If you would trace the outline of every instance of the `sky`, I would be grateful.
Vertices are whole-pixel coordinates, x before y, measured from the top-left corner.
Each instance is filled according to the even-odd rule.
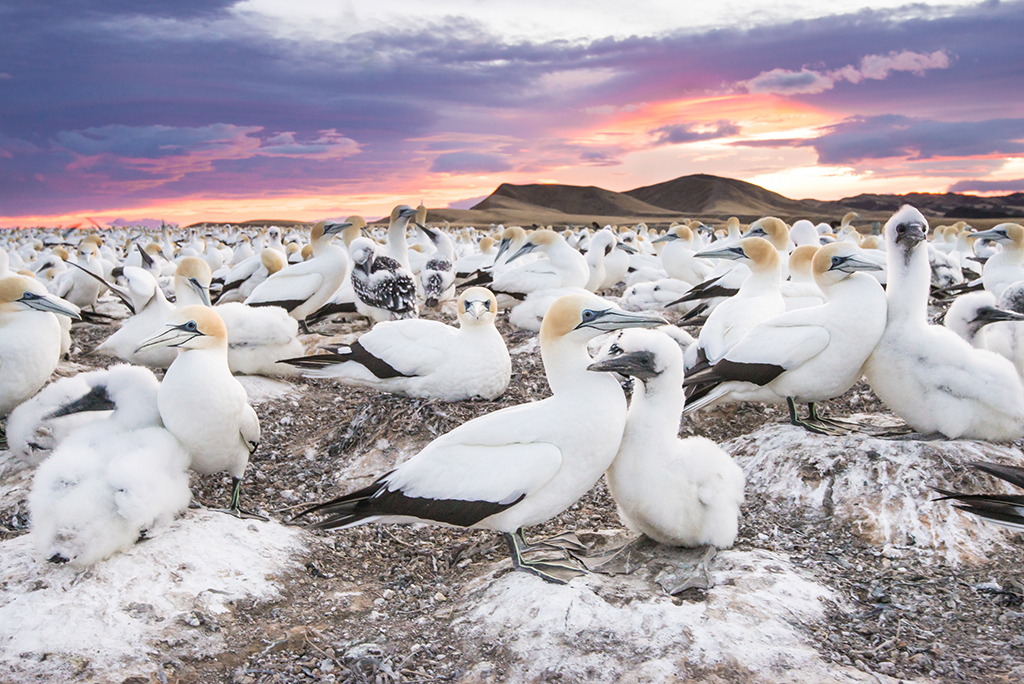
[[[400,203],[467,208],[504,182],[596,185],[620,192],[697,172],[740,178],[794,198],[836,199],[863,193],[945,192],[1006,193],[1024,189],[1024,1],[911,5],[888,0],[653,2],[439,0],[429,3],[400,0],[75,0],[0,0],[0,225],[62,225],[148,217],[181,223],[272,218],[318,219],[356,213],[378,218]]]

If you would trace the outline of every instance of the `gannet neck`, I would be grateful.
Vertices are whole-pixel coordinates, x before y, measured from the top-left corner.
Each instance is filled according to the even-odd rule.
[[[889,312],[888,319],[892,321],[896,320],[917,322],[924,324],[927,319],[927,308],[931,277],[931,270],[926,249],[922,245],[913,246],[908,254],[902,245],[897,245],[889,242],[887,252],[888,273],[886,289]]]
[[[609,380],[613,385],[617,385],[610,375],[588,372],[587,368],[593,361],[588,352],[585,344],[566,336],[551,339],[541,339],[541,356],[550,388],[555,395],[567,393],[589,392],[599,388],[606,388]]]

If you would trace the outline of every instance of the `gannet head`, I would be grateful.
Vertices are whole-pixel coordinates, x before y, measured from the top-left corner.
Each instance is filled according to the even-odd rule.
[[[77,251],[78,255],[81,260],[88,260],[99,256],[99,252],[97,246],[91,241],[86,241],[84,240],[79,246]]]
[[[168,347],[184,349],[205,349],[221,346],[227,348],[227,331],[223,321],[213,308],[197,305],[180,308],[171,313],[163,327],[153,335],[141,342],[136,348],[135,353],[147,348]]]
[[[596,295],[580,293],[561,297],[553,302],[547,311],[542,322],[540,334],[541,345],[564,338],[585,342],[605,332],[628,328],[639,327],[649,328],[667,324],[665,320],[658,316],[623,311],[614,304]]]
[[[479,251],[483,254],[487,254],[493,249],[494,245],[494,241],[490,236],[485,236],[480,239],[479,245],[478,243]]]
[[[777,249],[784,249],[788,248],[790,232],[789,227],[781,219],[774,217],[765,217],[753,222],[744,237],[762,237],[768,240]]]
[[[653,240],[652,243],[660,243],[677,240],[681,240],[685,242],[692,242],[694,236],[693,231],[690,227],[685,224],[675,224],[663,235]]]
[[[205,305],[210,306],[209,289],[212,278],[212,272],[206,261],[197,257],[185,257],[179,261],[175,273],[175,291],[181,293],[186,288],[191,288]]]
[[[817,245],[804,245],[798,247],[791,252],[788,263],[790,274],[811,277],[813,273],[812,261],[819,248]]]
[[[366,222],[361,216],[353,215],[346,218],[343,223],[348,224],[342,231],[342,238],[346,246],[350,246],[353,240],[359,237],[366,226]]]
[[[12,275],[0,279],[0,312],[7,313],[29,310],[48,312],[67,316],[75,320],[82,319],[78,307],[62,299],[49,294],[45,287],[35,279],[21,275]]]
[[[538,249],[546,252],[554,245],[559,242],[564,242],[564,238],[554,231],[546,229],[541,229],[535,231],[529,235],[519,250],[509,258],[507,264],[526,254]]]
[[[160,420],[157,405],[157,395],[160,383],[148,368],[126,364],[120,364],[111,367],[105,371],[87,374],[86,382],[91,388],[88,393],[77,399],[61,406],[45,416],[46,420],[82,412],[103,411],[120,409],[122,414],[128,414],[133,418],[132,423],[139,427],[146,425],[160,425]]]
[[[679,374],[678,383],[681,387],[683,361],[682,352],[677,342],[661,331],[636,329],[638,330],[624,330],[604,346],[587,370],[602,372],[613,372],[648,382],[671,369]]]
[[[905,205],[886,222],[884,228],[887,244],[897,246],[908,253],[912,252],[916,246],[926,239],[928,228],[928,222],[920,211],[909,205]]]
[[[374,257],[376,252],[376,243],[370,238],[361,237],[354,240],[350,246],[350,255],[352,259],[354,268],[359,268],[368,273],[368,268]]]
[[[995,322],[1012,321],[1024,321],[1024,316],[1015,312],[998,308],[995,296],[991,293],[985,290],[963,294],[955,299],[945,314],[943,324],[968,341],[972,341],[982,327]]]
[[[1014,223],[1001,223],[988,230],[977,232],[972,235],[976,239],[990,239],[1005,244],[1012,243],[1019,246],[1024,244],[1024,226]]]
[[[265,234],[268,240],[276,242],[281,240],[281,229],[276,226],[271,226],[266,229]]]
[[[778,250],[767,240],[760,237],[746,237],[735,243],[722,247],[705,250],[697,254],[696,257],[713,258],[719,258],[749,262],[755,267],[769,267],[773,264],[779,264]]]
[[[847,242],[835,242],[818,248],[812,262],[812,268],[815,281],[823,288],[846,279],[852,274],[858,271],[877,271],[882,270],[880,266],[866,259],[860,249],[855,244]]]
[[[286,263],[284,258],[278,250],[266,248],[260,251],[260,261],[264,268],[271,274],[278,272],[285,267]]]
[[[390,217],[390,223],[393,224],[402,219],[407,220],[417,215],[417,210],[407,205],[398,205],[393,208]]]
[[[520,244],[526,240],[526,232],[521,226],[513,226],[504,229],[501,233],[500,243],[495,260],[500,259],[503,254],[514,244]]]
[[[493,325],[497,312],[497,302],[495,297],[488,288],[478,287],[471,287],[464,291],[458,299],[458,317],[461,325],[475,324]]]

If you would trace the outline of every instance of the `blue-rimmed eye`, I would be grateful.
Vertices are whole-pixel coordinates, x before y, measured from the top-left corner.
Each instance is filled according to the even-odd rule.
[[[196,332],[198,328],[197,323],[193,320],[187,322],[184,327],[186,331],[192,332]]]
[[[837,256],[833,256],[835,257],[832,257],[831,262],[832,266],[836,266],[840,265],[843,261],[844,260]]]
[[[588,309],[582,312],[582,322],[588,322],[596,318],[597,314],[595,311]]]

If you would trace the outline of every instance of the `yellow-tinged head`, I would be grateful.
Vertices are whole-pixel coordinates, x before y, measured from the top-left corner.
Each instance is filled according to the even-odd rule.
[[[763,237],[769,241],[778,250],[784,250],[788,248],[789,242],[789,227],[785,222],[776,217],[765,217],[752,223],[745,237]]]
[[[975,239],[984,238],[994,240],[1008,246],[1024,247],[1024,227],[1016,223],[1001,223],[986,231],[981,231],[974,234]]]
[[[554,301],[548,309],[542,322],[540,334],[541,345],[550,344],[565,338],[575,339],[583,343],[604,332],[633,327],[656,327],[667,324],[663,318],[651,315],[623,311],[612,303],[596,295],[582,293],[563,296]]]
[[[407,205],[398,205],[393,208],[390,215],[390,223],[393,224],[402,219],[408,220],[417,214],[417,210]]]
[[[479,248],[482,253],[487,253],[494,247],[494,241],[490,236],[486,236],[480,239]]]
[[[20,311],[35,310],[68,316],[76,320],[80,320],[80,312],[78,307],[64,300],[49,294],[44,285],[35,279],[22,275],[12,275],[0,279],[0,312],[7,313],[14,313]]]
[[[497,301],[492,292],[486,288],[480,287],[472,287],[465,290],[460,296],[457,303],[458,309],[458,317],[461,325],[474,324],[493,324],[497,314]]]
[[[286,263],[284,258],[278,250],[268,248],[261,250],[260,257],[261,263],[266,270],[271,274],[275,273],[284,268]],[[311,248],[308,244],[306,247]]]
[[[812,260],[812,268],[815,281],[822,289],[847,278],[852,274],[858,271],[878,271],[882,268],[875,263],[866,259],[860,248],[852,243],[839,241],[820,247]]]
[[[201,284],[208,287],[212,279],[212,273],[210,267],[206,261],[198,257],[184,257],[178,263],[175,273],[175,277],[181,277],[187,279],[195,279]]]
[[[812,261],[820,248],[814,245],[804,245],[794,249],[790,256],[788,264],[791,275],[801,275],[809,277],[813,274],[812,265]]]
[[[70,255],[65,248],[60,246],[55,246],[51,251],[51,253],[59,257],[62,261],[67,261]]]
[[[171,313],[164,325],[157,333],[142,341],[136,349],[136,353],[146,348],[169,347],[187,350],[222,347],[226,350],[228,340],[226,327],[223,321],[213,308],[195,305],[180,308]]]

